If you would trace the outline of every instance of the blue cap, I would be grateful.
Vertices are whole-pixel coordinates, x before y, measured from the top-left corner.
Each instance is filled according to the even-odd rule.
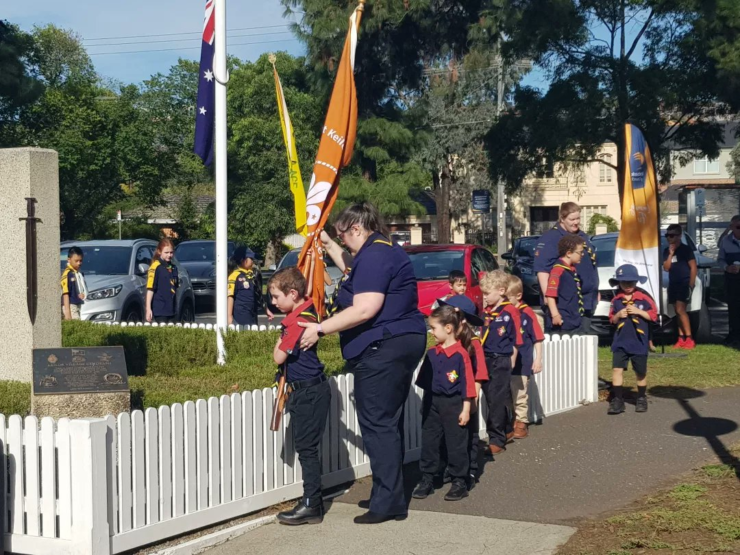
[[[234,251],[232,258],[237,264],[241,263],[244,259],[255,259],[256,255],[252,250],[245,246],[238,246]]]
[[[473,301],[464,295],[453,295],[445,300],[441,299],[438,299],[438,303],[442,306],[447,305],[458,309],[463,313],[467,322],[472,325],[476,326],[480,326],[484,325],[484,320],[477,315],[477,310]]]
[[[629,264],[624,264],[617,268],[615,275],[609,282],[611,286],[616,286],[620,282],[638,282],[641,284],[647,283],[647,277],[639,275],[637,268],[633,265]]]

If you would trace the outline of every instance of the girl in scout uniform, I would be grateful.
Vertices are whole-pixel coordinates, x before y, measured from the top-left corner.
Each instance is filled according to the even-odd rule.
[[[177,267],[172,261],[174,254],[174,245],[171,240],[165,238],[160,241],[155,251],[152,264],[148,270],[147,281],[146,310],[146,319],[149,323],[153,320],[158,323],[170,323],[176,316],[176,294],[179,283],[179,279]]]
[[[261,287],[254,270],[254,263],[255,253],[251,250],[244,246],[238,246],[232,256],[232,263],[234,267],[228,278],[228,323],[249,326],[258,324],[257,312],[262,296]]]

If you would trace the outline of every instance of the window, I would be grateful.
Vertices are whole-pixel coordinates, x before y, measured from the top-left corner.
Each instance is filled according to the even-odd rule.
[[[480,272],[489,272],[497,269],[498,265],[493,256],[488,250],[482,249],[475,249],[472,254],[471,260],[472,272],[474,280],[477,280],[477,277]]]
[[[604,205],[600,206],[581,206],[581,229],[588,229],[589,224],[592,217],[597,214],[606,215],[607,211],[607,207]]]
[[[83,251],[84,259],[81,270],[86,275],[128,275],[131,261],[132,247],[91,246],[86,245],[81,247]],[[60,254],[62,271],[66,266],[67,254],[68,248],[62,248]]]
[[[426,281],[447,280],[452,270],[463,270],[464,262],[464,251],[460,250],[456,251],[441,251],[409,252],[409,257],[413,267],[417,281]]]
[[[695,159],[694,162],[694,174],[719,174],[719,160],[710,160],[706,157]]]
[[[599,183],[611,183],[614,181],[613,174],[614,176],[614,171],[612,167],[608,166],[604,163],[599,163]],[[608,154],[600,155],[600,159],[607,163],[612,164],[612,155]]]

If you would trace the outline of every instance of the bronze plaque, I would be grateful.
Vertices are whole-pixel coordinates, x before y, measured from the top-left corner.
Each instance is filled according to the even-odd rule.
[[[33,349],[33,391],[34,395],[59,394],[123,392],[129,391],[128,378],[123,346],[112,347]]]

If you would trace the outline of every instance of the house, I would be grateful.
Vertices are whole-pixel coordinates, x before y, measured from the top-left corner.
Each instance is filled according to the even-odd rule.
[[[136,208],[122,212],[122,220],[143,219],[149,224],[158,227],[163,236],[176,239],[177,237],[176,227],[178,223],[178,215],[182,199],[182,195],[165,195],[162,202],[159,206],[142,208]],[[208,195],[193,196],[193,200],[196,214],[200,217],[215,201],[215,197]]]

